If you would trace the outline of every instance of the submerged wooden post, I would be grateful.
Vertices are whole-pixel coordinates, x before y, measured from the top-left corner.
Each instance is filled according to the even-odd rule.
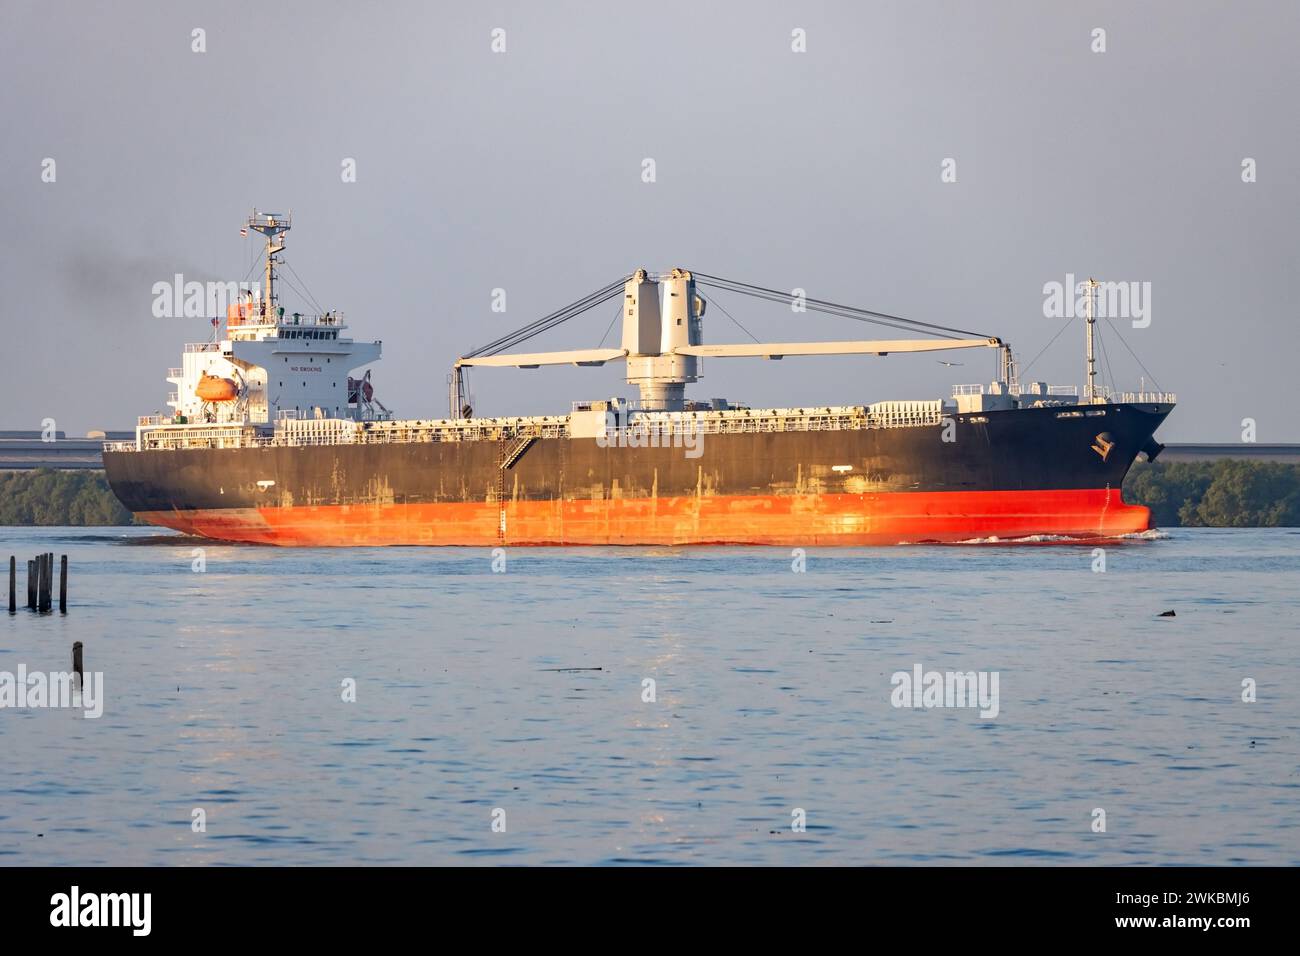
[[[83,663],[83,646],[82,642],[78,641],[73,643],[72,660],[73,671],[76,676],[78,686],[84,686]]]
[[[59,606],[60,613],[67,613],[67,583],[68,563],[67,554],[61,556],[60,565]]]
[[[36,606],[35,597],[36,590],[35,571],[35,562],[28,559],[27,566],[27,608],[34,610]]]
[[[54,558],[53,553],[45,553],[46,563],[44,605],[43,610],[47,612],[51,611],[52,605]]]
[[[9,568],[9,590],[8,611],[12,614],[16,613],[16,556],[11,556]]]
[[[45,552],[38,556],[37,595],[37,608],[38,612],[45,612],[47,605],[46,600],[46,596],[48,592],[48,572]]]

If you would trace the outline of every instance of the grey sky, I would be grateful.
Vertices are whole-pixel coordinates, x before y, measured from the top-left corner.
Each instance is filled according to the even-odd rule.
[[[445,376],[454,357],[640,266],[660,271],[676,265],[1006,337],[1027,363],[1063,323],[1043,316],[1043,284],[1075,275],[1152,283],[1151,327],[1116,324],[1161,385],[1181,398],[1162,439],[1238,441],[1243,417],[1257,419],[1259,441],[1300,441],[1293,394],[1300,341],[1289,284],[1297,266],[1300,5],[1289,2],[1035,3],[402,3],[101,3],[0,0],[0,160],[5,247],[0,266],[5,392],[0,428],[36,428],[49,416],[70,433],[132,426],[136,415],[162,409],[182,344],[208,336],[206,319],[154,319],[151,286],[179,271],[195,279],[242,279],[254,244],[237,233],[251,207],[295,212],[286,257],[324,306],[346,311],[356,338],[382,338],[387,356],[374,367],[377,396],[404,418],[445,415]],[[990,379],[995,354],[953,352],[949,369],[930,356],[708,361],[695,397],[723,395],[757,405],[852,403],[946,395],[952,384]],[[472,385],[483,415],[567,411],[570,400],[631,393],[619,368],[475,372]],[[871,327],[720,295],[717,300],[761,339],[871,337]],[[1080,383],[1083,330],[1069,329],[1027,377]],[[594,347],[615,310],[604,306],[528,347]],[[1142,372],[1112,334],[1106,342],[1117,385],[1135,387]],[[706,341],[741,341],[745,335],[716,309],[705,320]],[[507,289],[508,313],[489,311],[494,287]],[[492,28],[506,29],[507,53],[490,52]],[[207,53],[191,53],[192,28],[206,29]],[[792,29],[807,30],[807,53],[791,53]],[[1257,160],[1258,182],[1242,183],[1242,158]],[[356,158],[357,183],[341,182],[343,158]],[[957,183],[940,182],[944,158],[957,160]],[[644,157],[657,161],[657,183],[640,181]],[[41,182],[43,158],[57,160],[57,182]],[[1107,52],[1091,52],[1093,28],[1106,29]]]

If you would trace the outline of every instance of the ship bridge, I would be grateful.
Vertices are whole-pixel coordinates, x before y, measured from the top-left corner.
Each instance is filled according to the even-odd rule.
[[[231,425],[270,424],[283,419],[344,419],[363,420],[387,417],[389,412],[374,398],[368,371],[362,380],[350,377],[352,372],[381,358],[382,342],[358,342],[346,335],[346,320],[342,311],[287,312],[277,296],[277,269],[292,216],[253,211],[244,229],[266,236],[264,286],[227,304],[224,337],[218,322],[211,341],[186,344],[180,367],[170,369],[167,380],[175,386],[166,403],[173,409],[171,424]]]

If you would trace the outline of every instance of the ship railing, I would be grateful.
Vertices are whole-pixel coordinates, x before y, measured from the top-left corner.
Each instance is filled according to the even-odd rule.
[[[311,326],[340,327],[345,326],[344,313],[339,311],[316,314],[296,313],[285,314],[279,317],[279,326]]]
[[[189,343],[185,344],[183,349],[185,353],[202,353],[219,351],[220,347],[218,343],[211,342],[205,343]]]
[[[925,407],[872,410],[863,406],[766,412],[749,410],[736,415],[710,414],[677,416],[673,413],[651,413],[635,418],[628,427],[636,434],[658,430],[662,432],[669,423],[680,423],[683,430],[693,430],[706,434],[751,434],[798,431],[838,431],[874,428],[911,427],[941,424],[943,416],[942,409],[931,403],[919,403]]]
[[[196,425],[192,427],[179,427],[144,430],[139,433],[139,450],[225,449],[264,447],[270,443],[270,437],[258,435],[254,429],[214,425]]]
[[[298,420],[283,419],[272,436],[267,436],[267,440],[275,446],[333,445],[355,443],[359,423],[348,419],[327,419],[303,418]]]
[[[1176,394],[1171,392],[1142,392],[1128,392],[1116,393],[1110,396],[1111,401],[1118,403],[1153,404],[1176,404]]]
[[[263,447],[271,444],[271,436],[251,423],[242,420],[234,421],[198,422],[180,424],[172,417],[156,415],[138,417],[137,440],[103,442],[105,451],[121,452],[163,449],[227,448]]]
[[[167,379],[183,378],[183,368],[168,368]]]
[[[280,322],[279,317],[274,315],[264,315],[260,314],[249,314],[242,318],[227,316],[226,325],[228,329],[240,329],[275,328]]]
[[[975,384],[966,384],[953,386],[952,393],[953,397],[968,395],[983,395],[985,392],[985,386],[981,383]]]
[[[277,306],[274,310],[267,311],[257,308],[249,310],[243,317],[231,315],[227,317],[227,328],[292,327],[311,327],[318,326],[334,328],[346,326],[344,313],[340,311],[320,313],[285,312],[282,307]]]
[[[355,441],[351,436],[345,437],[341,435],[322,435],[269,436],[255,440],[263,447],[291,447],[351,444]]]
[[[237,429],[228,425],[196,423],[191,427],[170,427],[141,432],[141,448],[232,448],[322,446],[349,444],[395,444],[441,442],[502,442],[526,435],[544,439],[557,439],[569,437],[569,416],[543,416],[524,418],[356,422],[345,419],[298,419],[283,414],[272,435],[249,424]],[[840,431],[939,425],[945,415],[938,403],[898,403],[911,408],[871,409],[865,406],[849,406],[765,411],[737,410],[726,412],[640,412],[621,425],[625,434],[646,435],[676,432],[702,434],[755,434],[785,432]],[[140,425],[173,425],[172,420],[159,415],[140,419]]]
[[[1045,391],[1043,383],[1034,382],[1028,383],[1014,383],[1008,386],[1008,394],[1027,398],[1053,396],[1078,396],[1078,385],[1045,385]]]
[[[504,441],[526,434],[541,438],[564,438],[568,432],[568,416],[545,416],[525,419],[479,419],[377,422],[363,424],[350,440],[368,444],[477,441]]]

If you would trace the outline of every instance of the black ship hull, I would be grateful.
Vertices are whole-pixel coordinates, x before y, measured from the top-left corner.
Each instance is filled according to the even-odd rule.
[[[1109,404],[1029,408],[952,416],[952,423],[905,427],[705,434],[697,450],[680,447],[603,447],[593,438],[538,438],[512,458],[504,441],[358,442],[346,444],[105,452],[104,463],[113,490],[129,509],[152,523],[215,539],[297,546],[380,545],[540,545],[679,544],[862,545],[1041,535],[1115,536],[1148,529],[1148,509],[1123,503],[1119,487],[1139,451],[1158,451],[1152,435],[1173,407],[1167,404]]]

